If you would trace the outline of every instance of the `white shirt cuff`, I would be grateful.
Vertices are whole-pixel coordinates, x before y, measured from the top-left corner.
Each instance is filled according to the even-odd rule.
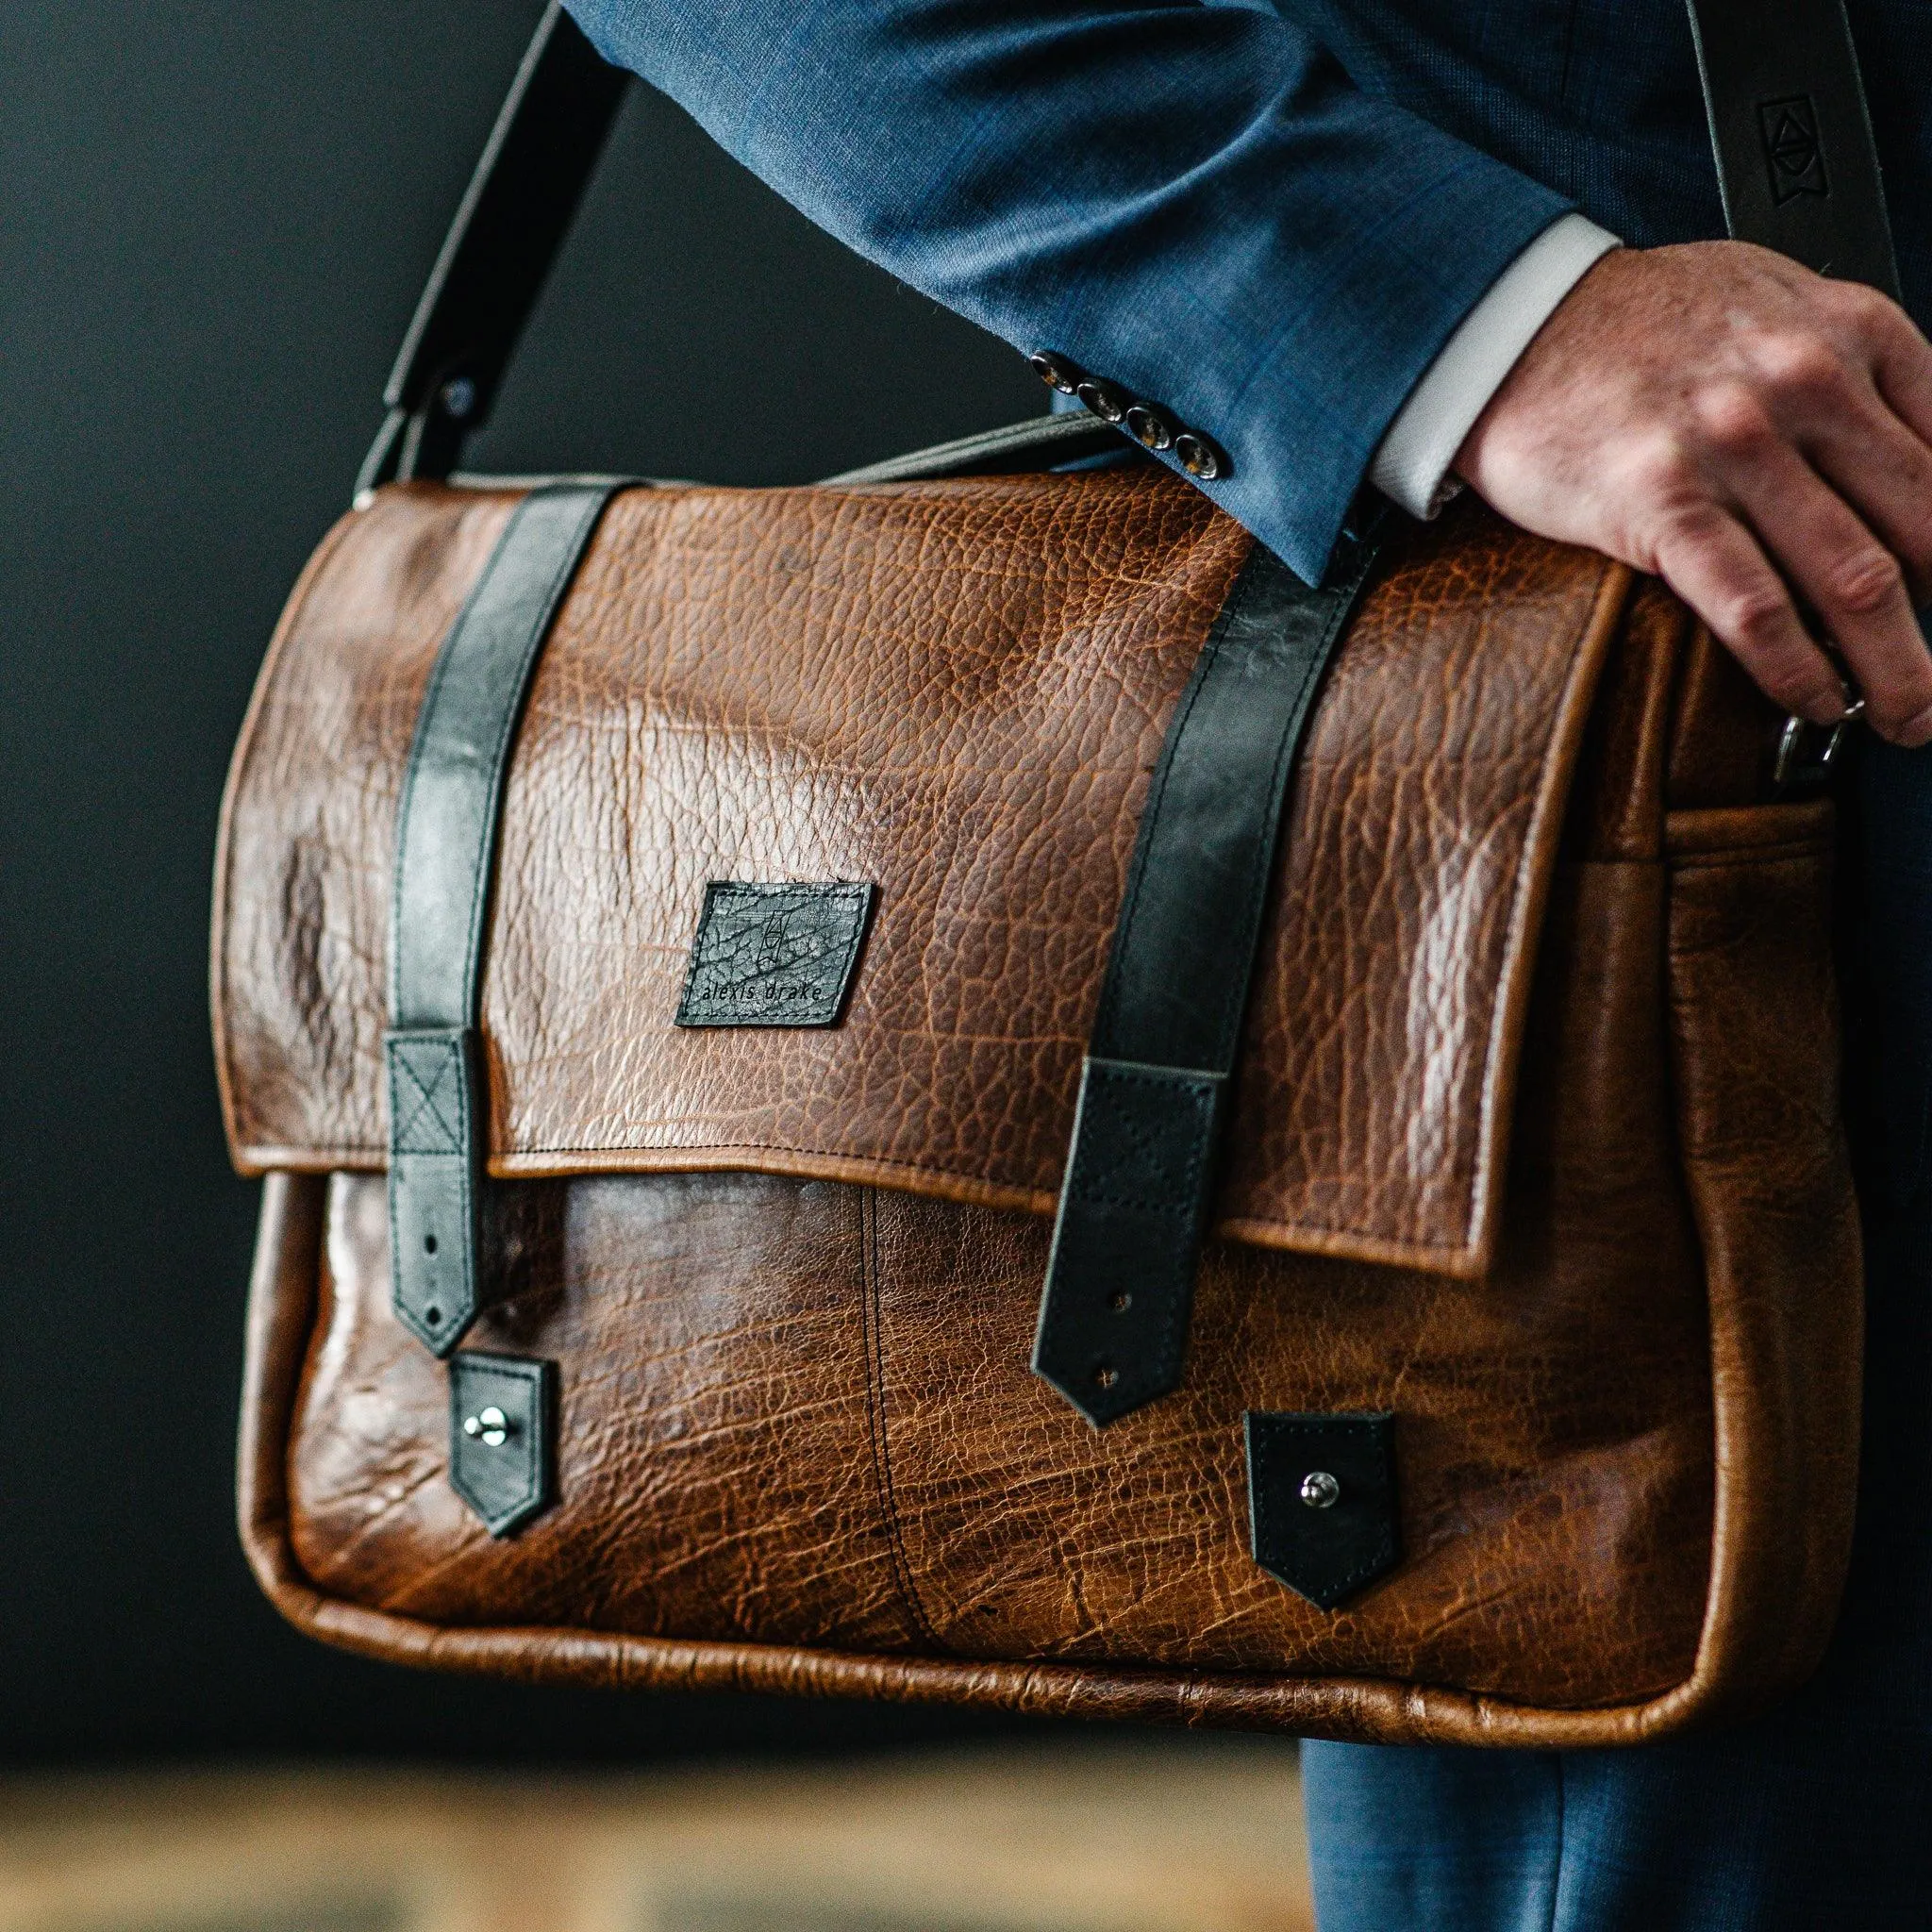
[[[1551,313],[1594,263],[1621,243],[1619,239],[1574,211],[1562,217],[1520,254],[1466,317],[1428,368],[1388,429],[1369,467],[1368,480],[1402,508],[1420,519],[1433,517],[1461,486],[1447,472],[1475,421]]]

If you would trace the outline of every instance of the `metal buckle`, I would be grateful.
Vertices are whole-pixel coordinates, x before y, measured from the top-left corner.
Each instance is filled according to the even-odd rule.
[[[1864,714],[1867,703],[1860,697],[1848,706],[1841,718],[1830,726],[1821,726],[1794,714],[1788,718],[1780,737],[1773,773],[1773,788],[1778,796],[1828,782],[1849,727]],[[1823,746],[1814,757],[1807,757],[1807,746],[1813,734],[1823,734]]]

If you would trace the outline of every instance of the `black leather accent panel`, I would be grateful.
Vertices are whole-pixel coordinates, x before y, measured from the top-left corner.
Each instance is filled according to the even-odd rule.
[[[675,1023],[684,1027],[824,1027],[834,1025],[842,1012],[874,901],[876,889],[869,883],[841,882],[766,884],[715,880],[708,884]]]
[[[1758,0],[1688,0],[1727,222],[1732,237],[1772,248],[1830,276],[1867,283],[1899,299],[1898,276],[1883,189],[1857,60],[1840,0],[1783,0],[1769,9]]]
[[[464,1351],[450,1363],[450,1482],[494,1537],[508,1536],[544,1509],[554,1498],[557,1370],[549,1361]]]
[[[474,1037],[502,791],[516,728],[535,662],[600,515],[619,484],[539,490],[520,505],[440,652],[417,723],[399,812],[391,938],[391,1029],[386,1041],[389,1068],[392,1299],[398,1318],[439,1356],[453,1350],[484,1303],[478,1220],[488,1124]]]
[[[1249,1413],[1245,1416],[1253,1553],[1258,1566],[1319,1607],[1332,1610],[1395,1569],[1400,1557],[1392,1413]]]
[[[1311,589],[1257,544],[1205,647],[1171,724],[1143,812],[1086,1064],[1036,1338],[1033,1367],[1098,1427],[1167,1392],[1180,1381],[1198,1252],[1210,1218],[1221,1090],[1235,1064],[1292,769],[1324,674],[1355,608],[1373,563],[1374,542],[1350,533],[1341,541],[1330,582]]]

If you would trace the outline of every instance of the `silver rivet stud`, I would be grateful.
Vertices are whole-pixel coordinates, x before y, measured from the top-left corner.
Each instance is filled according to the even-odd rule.
[[[460,422],[468,418],[475,408],[477,399],[477,388],[474,380],[466,376],[457,376],[445,383],[441,391],[440,399],[444,413],[453,420]]]
[[[503,1446],[510,1431],[508,1419],[501,1408],[492,1405],[483,1408],[476,1414],[465,1418],[461,1425],[464,1435],[473,1440],[480,1440],[485,1445],[492,1448]]]
[[[1341,1497],[1341,1484],[1335,1475],[1325,1471],[1314,1471],[1304,1476],[1299,1489],[1300,1500],[1309,1508],[1325,1509],[1333,1507]]]

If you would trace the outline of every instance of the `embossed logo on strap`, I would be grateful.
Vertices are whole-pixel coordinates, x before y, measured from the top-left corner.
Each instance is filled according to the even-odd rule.
[[[1815,106],[1809,94],[1799,94],[1758,103],[1757,113],[1774,206],[1800,195],[1825,197],[1829,192]]]
[[[815,1027],[836,1024],[844,1004],[876,895],[873,884],[844,881],[769,884],[715,880],[708,885],[675,1024],[689,1027],[752,1026]]]

